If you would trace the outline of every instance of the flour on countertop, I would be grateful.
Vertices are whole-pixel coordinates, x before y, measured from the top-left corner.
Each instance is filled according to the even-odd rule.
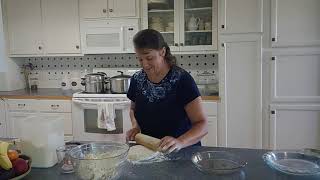
[[[160,162],[166,160],[168,160],[169,159],[165,157],[163,153],[153,151],[141,145],[135,145],[130,148],[128,155],[128,161],[134,164],[152,163],[156,162]]]

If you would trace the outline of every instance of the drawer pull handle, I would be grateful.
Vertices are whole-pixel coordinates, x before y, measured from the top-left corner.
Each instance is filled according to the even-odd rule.
[[[59,105],[51,105],[52,108],[59,108]]]

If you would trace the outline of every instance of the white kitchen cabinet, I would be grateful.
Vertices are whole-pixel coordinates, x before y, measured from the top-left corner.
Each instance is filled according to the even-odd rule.
[[[108,0],[109,12],[109,17],[135,17],[137,16],[136,5],[137,4],[136,0]]]
[[[29,55],[35,55],[43,53],[42,35],[41,12],[41,8],[40,4],[41,0],[8,0],[3,2],[7,3],[6,4],[6,8],[4,11],[7,13],[9,49],[9,53],[12,55],[22,55],[20,54]]]
[[[281,102],[296,102],[311,103],[320,102],[320,79],[319,81],[320,73],[320,52],[316,53],[288,53],[288,52],[279,54],[274,52],[272,58],[270,59],[271,69],[271,99],[272,103]]]
[[[54,1],[46,0],[28,0],[24,1],[16,0],[6,0],[7,5],[5,10],[7,18],[9,42],[9,50],[10,56],[26,56],[61,55],[81,54],[78,6],[78,0],[63,1],[63,0]]]
[[[155,29],[161,33],[172,51],[182,51],[180,52],[189,51],[212,51],[217,50],[218,29],[217,25],[218,19],[218,4],[217,0],[205,0],[198,3],[191,0],[181,0],[177,1],[171,0],[161,3],[156,3],[151,1],[143,0],[142,3],[142,25],[144,29]]]
[[[7,121],[8,127],[7,125],[8,137],[19,137],[19,129],[24,127],[20,127],[19,125],[21,121],[26,120],[30,118],[49,117],[57,118],[58,119],[62,118],[64,122],[64,130],[65,136],[72,139],[73,131],[72,121],[71,114],[71,101],[67,100],[37,100],[33,99],[29,100],[23,99],[9,99],[7,100],[9,116]]]
[[[270,144],[270,148],[275,149],[294,149],[313,148],[320,149],[320,105],[278,105],[272,104],[270,107]]]
[[[217,145],[217,141],[218,137],[217,136],[218,132],[217,125],[218,122],[217,117],[217,102],[207,101],[203,101],[202,105],[204,110],[205,115],[207,116],[208,122],[208,133],[201,141],[203,146],[207,146],[216,147]]]
[[[107,0],[79,0],[79,5],[80,17],[83,18],[98,18],[107,17],[108,7]]]
[[[62,0],[42,0],[43,27],[44,31],[44,40],[45,50],[47,54],[57,54],[61,53],[70,54],[76,54],[81,53],[80,46],[79,16],[78,0],[66,0],[68,1]]]
[[[203,136],[202,142],[201,140],[203,146],[205,146],[216,147],[217,145],[217,117],[214,117],[210,116],[206,118],[208,118],[208,133],[204,138]]]
[[[281,47],[304,46],[320,46],[320,20],[319,22],[320,13],[319,9],[320,5],[320,0],[303,0],[305,1],[298,0],[271,0],[271,37],[272,47]]]
[[[138,5],[138,1],[136,0],[81,0],[79,1],[80,5],[80,16],[82,19],[99,18],[106,18],[127,17],[134,17],[138,18],[139,16],[138,9],[139,11]]]
[[[249,33],[262,32],[263,5],[263,0],[221,0],[220,3],[220,33]]]
[[[257,35],[258,36],[242,35],[244,36],[230,37],[222,37],[222,46],[219,55],[219,61],[220,67],[225,67],[221,70],[220,81],[221,85],[219,93],[221,95],[222,111],[221,125],[218,127],[224,127],[220,130],[225,137],[218,139],[222,139],[226,142],[221,142],[223,146],[245,148],[262,148],[262,90],[261,86],[262,70],[261,43],[261,36]]]
[[[0,100],[0,138],[4,138],[7,137],[6,122],[6,108],[5,101],[1,99]]]
[[[21,122],[32,118],[36,118],[38,114],[36,111],[18,112],[12,111],[14,110],[9,110],[8,119],[8,127],[7,129],[8,133],[8,137],[21,137],[19,133],[22,127],[23,126],[19,126],[23,123]],[[36,125],[35,126],[36,128]]]

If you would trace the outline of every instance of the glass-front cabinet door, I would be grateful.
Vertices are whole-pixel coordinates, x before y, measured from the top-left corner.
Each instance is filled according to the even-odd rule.
[[[218,30],[217,26],[218,18],[217,0],[142,0],[142,21],[143,29],[149,28],[150,29],[154,29],[158,31],[162,34],[172,51],[212,51],[217,50],[217,40]]]
[[[144,29],[148,28],[150,29],[154,29],[160,32],[170,47],[172,51],[178,51],[179,49],[178,44],[179,46],[179,17],[177,13],[177,7],[178,1],[176,0],[145,0],[143,4],[143,13],[144,11],[143,20],[143,25]]]
[[[181,30],[180,37],[180,51],[209,50],[217,50],[217,38],[218,32],[217,23],[218,19],[217,6],[217,0],[182,0],[180,7],[181,8],[180,23]]]

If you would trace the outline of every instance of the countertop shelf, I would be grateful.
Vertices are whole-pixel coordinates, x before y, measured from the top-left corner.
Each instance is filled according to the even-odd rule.
[[[241,179],[252,180],[277,180],[281,179],[300,180],[315,180],[320,178],[317,176],[296,176],[284,174],[272,169],[266,165],[261,156],[269,150],[249,149],[223,148],[217,147],[187,147],[176,153],[170,154],[168,158],[173,160],[167,160],[162,162],[152,163],[148,163],[136,165],[128,163],[124,164],[122,168],[123,169],[119,174],[119,180],[148,180],[153,179],[162,180],[184,179],[193,180],[213,180],[217,179],[232,180],[236,179],[243,180]],[[193,164],[191,160],[192,155],[197,152],[201,152],[203,151],[226,151],[235,154],[248,162],[247,166],[241,171],[226,175],[206,174],[197,169]],[[77,180],[75,174],[61,174],[59,170],[60,166],[57,165],[51,168],[33,168],[30,174],[24,178],[27,180],[38,180],[42,179],[51,180]]]
[[[78,91],[68,90],[62,90],[59,88],[40,88],[36,90],[31,90],[23,89],[11,91],[0,91],[0,98],[17,99],[46,99],[65,100],[71,100],[72,98],[73,93],[77,92]]]
[[[0,98],[15,99],[46,99],[65,100],[71,100],[72,98],[73,93],[78,92],[81,90],[76,91],[70,90],[62,90],[59,88],[40,88],[37,90],[29,90],[23,89],[12,91],[0,91]],[[202,100],[218,101],[220,100],[220,96],[202,96]]]

